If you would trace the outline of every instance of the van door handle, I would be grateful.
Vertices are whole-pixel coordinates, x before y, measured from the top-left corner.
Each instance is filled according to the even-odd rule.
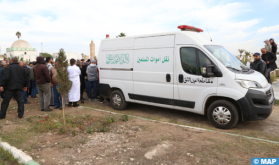
[[[178,76],[179,79],[179,83],[183,83],[183,74],[179,74],[179,78]]]
[[[171,81],[171,77],[170,74],[166,74],[166,81],[169,82]]]

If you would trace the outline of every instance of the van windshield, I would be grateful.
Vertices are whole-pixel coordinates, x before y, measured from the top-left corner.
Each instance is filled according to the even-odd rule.
[[[233,55],[223,47],[222,46],[212,45],[204,45],[205,48],[209,51],[223,64],[228,68],[231,69],[241,71],[248,71],[249,69],[244,65]]]

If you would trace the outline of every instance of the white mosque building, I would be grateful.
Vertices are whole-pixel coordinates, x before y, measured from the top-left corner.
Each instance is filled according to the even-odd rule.
[[[36,48],[32,48],[30,44],[27,41],[19,39],[20,40],[15,41],[10,48],[6,48],[6,53],[7,57],[15,56],[21,58],[23,58],[24,61],[28,60],[32,61],[36,61],[37,51],[36,53]]]

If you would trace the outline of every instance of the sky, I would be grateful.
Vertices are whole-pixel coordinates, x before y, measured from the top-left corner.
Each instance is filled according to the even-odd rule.
[[[28,41],[32,47],[37,48],[38,55],[42,51],[52,54],[58,52],[61,47],[67,52],[76,52],[81,59],[81,53],[89,55],[89,45],[92,39],[96,45],[96,55],[98,54],[99,46],[102,39],[104,39],[108,33],[112,39],[122,32],[129,36],[162,32],[179,31],[176,26],[183,25],[191,25],[203,29],[204,33],[208,34],[207,28],[213,40],[222,45],[234,55],[238,55],[238,49],[244,49],[250,52],[259,52],[264,45],[264,39],[274,38],[277,43],[279,40],[279,0],[249,0],[243,1],[224,0],[220,1],[214,0],[144,0],[137,1],[133,0],[104,0],[100,1],[92,0],[0,0],[0,45],[2,54],[6,52],[6,48],[11,46],[13,42],[17,40],[15,33],[19,30],[22,35],[21,39]],[[41,48],[41,43],[43,43],[43,51]]]

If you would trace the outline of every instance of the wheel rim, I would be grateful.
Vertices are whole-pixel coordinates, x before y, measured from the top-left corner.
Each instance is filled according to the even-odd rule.
[[[113,99],[113,103],[115,107],[120,107],[122,99],[121,101],[121,99],[120,95],[116,94],[115,94],[112,99]]]
[[[226,107],[220,106],[218,108],[217,106],[214,110],[212,115],[215,122],[221,125],[225,125],[229,123],[231,120],[231,113]]]

